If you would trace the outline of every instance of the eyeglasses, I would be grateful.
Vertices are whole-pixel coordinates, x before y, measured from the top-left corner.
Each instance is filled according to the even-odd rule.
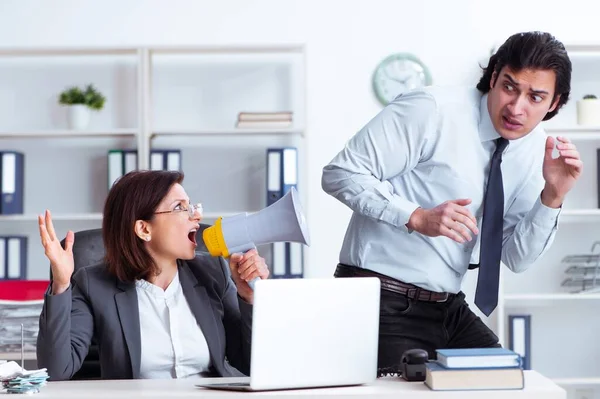
[[[163,214],[172,213],[187,212],[188,214],[189,219],[193,219],[195,215],[196,211],[197,212],[202,216],[203,212],[203,207],[201,203],[197,203],[195,204],[191,204],[187,207],[186,207],[182,205],[178,205],[175,209],[167,211],[164,211],[154,212],[154,214]]]

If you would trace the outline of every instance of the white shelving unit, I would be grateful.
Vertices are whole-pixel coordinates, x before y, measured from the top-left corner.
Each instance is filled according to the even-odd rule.
[[[551,121],[544,122],[547,135],[567,137],[577,145],[584,163],[584,173],[566,200],[560,217],[559,228],[553,246],[539,261],[524,273],[515,274],[503,267],[499,304],[496,314],[496,331],[503,345],[508,347],[508,315],[527,314],[531,316],[531,366],[568,390],[569,397],[578,398],[582,388],[593,397],[600,397],[600,364],[596,360],[600,351],[600,342],[597,338],[600,327],[600,321],[596,316],[600,300],[600,292],[574,293],[560,285],[567,276],[564,272],[568,266],[561,262],[568,255],[590,253],[593,243],[600,240],[600,222],[598,160],[597,151],[600,147],[600,126],[582,126],[577,124],[576,111],[576,102],[586,94],[600,95],[600,46],[567,46],[573,64],[572,89],[569,101]]]
[[[48,275],[48,264],[39,241],[37,216],[50,208],[59,235],[63,237],[69,229],[75,231],[101,227],[103,204],[108,192],[107,181],[108,171],[107,154],[110,149],[137,149],[139,169],[148,169],[151,149],[180,149],[182,153],[182,169],[185,175],[184,185],[191,199],[204,205],[206,223],[219,217],[257,211],[266,207],[266,147],[297,146],[299,153],[299,191],[305,201],[306,126],[305,121],[305,50],[302,44],[271,46],[213,46],[92,48],[0,49],[0,148],[25,152],[25,211],[23,215],[0,215],[0,235],[28,235],[28,279],[45,279]],[[105,109],[93,115],[89,130],[72,130],[67,127],[65,109],[57,104],[58,94],[68,86],[81,86],[93,83],[107,98]],[[244,129],[235,127],[238,112],[268,112],[293,111],[293,124],[290,128]]]

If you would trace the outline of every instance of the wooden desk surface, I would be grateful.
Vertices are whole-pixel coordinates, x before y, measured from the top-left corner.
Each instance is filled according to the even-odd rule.
[[[45,398],[65,399],[74,398],[106,398],[111,399],[140,398],[212,398],[243,395],[272,397],[305,397],[348,398],[357,399],[371,397],[399,399],[454,398],[452,399],[473,398],[497,399],[504,398],[516,399],[523,398],[556,399],[566,399],[566,391],[547,378],[534,371],[525,371],[525,389],[505,391],[431,391],[421,382],[407,382],[397,378],[381,378],[368,385],[349,387],[270,391],[249,393],[245,392],[223,391],[198,388],[194,385],[215,379],[170,380],[131,380],[79,381],[49,382],[35,397],[40,399]],[[217,379],[221,382],[234,382],[240,379]]]

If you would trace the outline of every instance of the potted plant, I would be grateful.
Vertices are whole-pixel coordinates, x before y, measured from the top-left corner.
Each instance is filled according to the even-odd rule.
[[[105,98],[93,85],[89,84],[83,89],[73,86],[68,88],[59,94],[59,104],[63,105],[68,107],[68,124],[71,129],[83,129],[87,128],[89,124],[91,111],[99,111],[103,109],[105,102]]]
[[[581,125],[587,125],[600,126],[600,101],[596,95],[590,94],[586,94],[582,99],[577,102],[577,123]]]

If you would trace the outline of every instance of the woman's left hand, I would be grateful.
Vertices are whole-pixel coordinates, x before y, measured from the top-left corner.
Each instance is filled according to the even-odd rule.
[[[243,254],[237,253],[230,255],[229,264],[232,277],[237,287],[238,293],[246,302],[251,303],[253,302],[253,290],[247,283],[258,277],[262,279],[267,279],[269,275],[269,271],[264,259],[258,253],[256,249],[253,249]]]

